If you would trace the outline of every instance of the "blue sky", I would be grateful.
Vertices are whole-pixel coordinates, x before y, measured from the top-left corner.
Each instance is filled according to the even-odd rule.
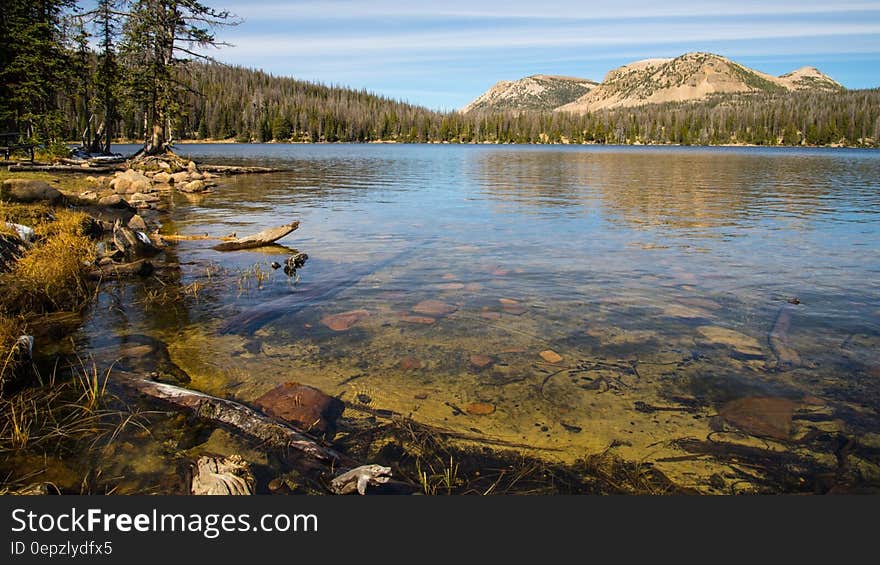
[[[293,1],[261,0],[205,0],[210,6],[228,9],[243,20],[237,27],[217,29],[217,38],[234,44],[212,54],[221,61],[265,70],[274,74],[358,88],[438,109],[459,108],[500,80],[510,80],[537,73],[570,75],[599,80],[611,69],[637,59],[674,56],[690,51],[715,52],[762,71],[778,75],[806,65],[816,66],[849,88],[880,87],[880,1],[752,0],[703,1],[659,0],[566,1],[562,0],[441,0],[431,1],[367,0]]]

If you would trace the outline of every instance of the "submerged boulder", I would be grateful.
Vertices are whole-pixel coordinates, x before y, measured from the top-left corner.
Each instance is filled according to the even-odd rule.
[[[307,432],[324,436],[328,439],[332,439],[336,429],[336,423],[344,410],[345,406],[343,402],[337,398],[328,395],[313,387],[294,382],[287,382],[272,389],[255,400],[255,405],[268,414],[286,421]]]
[[[750,435],[785,441],[790,439],[793,429],[793,417],[800,404],[796,401],[787,398],[777,397],[759,397],[755,396],[741,398],[729,401],[720,407],[718,412],[720,417],[728,424]]]

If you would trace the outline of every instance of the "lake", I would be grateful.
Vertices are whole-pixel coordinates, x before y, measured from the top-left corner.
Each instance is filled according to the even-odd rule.
[[[176,300],[163,301],[157,288],[111,287],[102,292],[77,339],[107,364],[131,335],[146,335],[167,342],[172,361],[190,375],[192,388],[249,402],[281,383],[296,380],[340,397],[352,407],[391,410],[431,425],[523,446],[528,453],[567,463],[608,449],[626,460],[651,463],[677,483],[697,489],[776,484],[783,492],[814,470],[857,475],[859,485],[880,483],[880,152],[837,149],[403,145],[178,145],[177,152],[198,161],[278,167],[284,172],[221,178],[215,193],[196,197],[174,196],[162,233],[240,236],[297,219],[301,227],[274,246],[253,251],[216,252],[206,240],[180,241],[168,253],[182,266]],[[294,278],[274,268],[296,250],[309,256]],[[839,465],[845,442],[852,447]]]

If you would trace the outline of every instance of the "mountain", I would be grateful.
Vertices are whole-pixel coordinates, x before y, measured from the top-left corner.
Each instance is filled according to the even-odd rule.
[[[631,63],[608,72],[601,84],[597,84],[581,79],[568,79],[563,83],[556,77],[537,75],[516,81],[502,81],[461,110],[465,112],[478,109],[499,110],[524,109],[538,109],[570,112],[579,114],[601,110],[656,104],[702,100],[717,94],[781,93],[797,91],[836,92],[844,89],[840,84],[813,67],[804,67],[787,74],[777,77],[752,69],[716,54],[696,52],[673,58],[648,59]],[[565,96],[549,94],[562,93],[573,94],[577,89],[564,87],[578,81],[585,91],[577,97],[555,105],[556,101],[563,100]]]
[[[500,81],[486,92],[460,110],[464,113],[479,110],[489,111],[534,110],[550,111],[580,98],[599,84],[594,81],[573,77],[546,75],[539,74],[530,76],[514,81]]]

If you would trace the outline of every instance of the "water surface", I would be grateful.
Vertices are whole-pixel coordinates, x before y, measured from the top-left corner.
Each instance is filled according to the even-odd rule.
[[[249,402],[286,380],[312,384],[351,403],[392,410],[429,424],[531,446],[540,456],[569,461],[608,449],[628,459],[651,462],[681,484],[705,490],[714,474],[730,485],[756,472],[728,453],[701,453],[694,445],[750,446],[832,467],[840,437],[864,447],[847,465],[876,486],[880,443],[880,154],[871,151],[789,149],[406,145],[182,145],[177,151],[201,161],[280,167],[284,172],[223,178],[213,195],[175,198],[164,233],[242,235],[296,219],[302,225],[278,247],[230,253],[214,252],[207,241],[182,241],[169,253],[181,264],[180,301],[166,303],[132,289],[104,294],[86,326],[86,341],[111,349],[128,335],[145,334],[168,342],[172,360],[192,376],[191,387]],[[310,255],[297,281],[269,265],[281,262],[295,249]],[[331,296],[301,304],[301,299],[345,280],[352,272],[364,276]],[[349,330],[330,329],[329,315],[362,310]],[[236,316],[256,308],[265,315],[235,328]],[[424,300],[443,302],[447,312],[424,314]]]

